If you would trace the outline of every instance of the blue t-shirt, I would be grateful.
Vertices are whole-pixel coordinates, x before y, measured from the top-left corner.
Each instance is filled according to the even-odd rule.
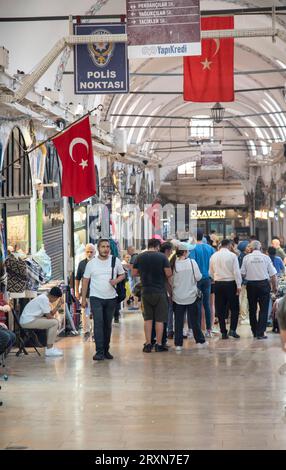
[[[282,260],[279,256],[273,256],[275,257],[271,257],[272,262],[276,270],[278,275],[284,274],[284,270],[285,270],[284,264]]]
[[[189,258],[194,259],[197,263],[202,274],[202,279],[206,279],[209,278],[209,268],[210,260],[211,256],[215,253],[215,249],[209,245],[204,243],[200,244],[197,244],[194,249],[190,251]]]

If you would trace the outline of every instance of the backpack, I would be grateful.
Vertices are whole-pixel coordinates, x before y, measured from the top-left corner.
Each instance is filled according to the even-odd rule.
[[[114,287],[117,293],[117,302],[120,303],[126,298],[126,287],[125,289],[126,278],[125,278]],[[113,279],[114,274],[114,270],[116,262],[116,257],[114,256],[112,256],[112,263],[111,261],[112,273],[111,278]]]

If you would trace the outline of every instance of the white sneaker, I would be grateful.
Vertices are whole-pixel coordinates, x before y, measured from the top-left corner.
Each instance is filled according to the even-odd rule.
[[[207,341],[203,343],[197,343],[196,345],[198,349],[200,349],[205,348],[209,346],[209,344]]]
[[[218,334],[220,334],[220,332],[217,328],[213,327],[215,328],[212,328],[211,333],[215,335]]]
[[[191,339],[194,337],[193,334],[193,333],[192,329],[189,329],[187,335],[188,338]]]
[[[177,351],[182,351],[183,349],[183,347],[181,346],[176,346],[175,349]]]
[[[45,352],[45,356],[48,357],[56,357],[63,356],[63,351],[60,350],[54,347],[52,348],[46,348]]]
[[[214,337],[213,336],[212,331],[211,330],[207,330],[205,333],[205,337],[210,338]]]
[[[183,337],[186,338],[188,337],[188,330],[184,329],[183,332]]]

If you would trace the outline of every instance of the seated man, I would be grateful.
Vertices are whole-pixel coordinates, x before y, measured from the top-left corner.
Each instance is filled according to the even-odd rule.
[[[30,301],[25,307],[20,318],[20,323],[23,329],[42,329],[47,330],[47,346],[45,352],[45,356],[50,357],[62,356],[63,352],[53,346],[56,339],[58,327],[58,321],[54,317],[54,316],[59,308],[63,303],[62,292],[59,287],[53,287],[48,294],[42,294]],[[52,304],[57,301],[57,303],[52,311],[50,305]]]

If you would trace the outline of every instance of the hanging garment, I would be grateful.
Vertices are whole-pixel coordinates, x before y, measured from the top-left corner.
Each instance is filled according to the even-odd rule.
[[[44,276],[43,271],[41,267],[34,259],[29,259],[29,258],[25,260],[25,261],[27,268],[27,284],[26,288],[28,291],[32,291],[37,292],[39,288],[40,284],[44,282]]]
[[[37,262],[40,266],[42,269],[44,277],[44,281],[47,282],[51,279],[52,275],[52,268],[51,259],[47,254],[44,248],[43,247],[34,255],[33,256],[33,260]]]
[[[20,258],[17,259],[12,253],[7,258],[5,262],[7,273],[7,291],[10,293],[25,294],[28,276],[27,275],[27,270],[25,261]]]

